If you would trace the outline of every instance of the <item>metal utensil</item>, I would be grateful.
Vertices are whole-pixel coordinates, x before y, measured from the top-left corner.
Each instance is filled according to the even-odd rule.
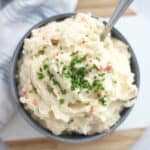
[[[121,16],[126,10],[133,1],[134,0],[120,0],[110,19],[109,20],[109,21],[106,26],[101,36],[101,40],[104,40],[107,35],[111,30],[112,28],[119,19]]]

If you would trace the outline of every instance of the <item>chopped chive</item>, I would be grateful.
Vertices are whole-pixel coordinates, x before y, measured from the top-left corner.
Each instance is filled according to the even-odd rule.
[[[53,79],[53,84],[58,86],[60,90],[63,95],[66,94],[67,90],[66,92],[66,89],[63,89],[60,84],[57,80]]]
[[[96,77],[95,75],[94,80],[91,84],[87,79],[85,79],[86,74],[88,74],[90,70],[94,69],[98,71],[99,69],[96,64],[93,64],[89,69],[88,64],[86,64],[83,66],[79,68],[76,68],[76,64],[78,64],[82,63],[86,61],[87,55],[81,56],[83,57],[78,57],[76,54],[72,59],[69,65],[64,65],[62,71],[62,75],[66,78],[70,78],[71,80],[71,85],[70,89],[73,91],[78,88],[81,90],[82,89],[87,89],[87,94],[89,91],[90,90],[96,91],[100,90],[104,90],[103,83],[104,78],[103,75],[99,74],[100,75]]]
[[[53,78],[53,83],[54,85],[58,85],[58,82],[54,79]]]
[[[40,79],[40,80],[44,78],[46,76],[41,72],[37,72],[38,79]]]
[[[68,78],[72,75],[71,74],[68,67],[66,66],[64,66],[62,70],[62,73],[64,77]]]
[[[105,73],[102,73],[97,75],[102,78],[103,77],[105,76]]]
[[[48,64],[44,64],[43,67],[45,71],[48,67]]]
[[[97,97],[100,97],[102,95],[99,93],[98,92]]]
[[[71,55],[72,56],[74,56],[78,54],[80,52],[78,51],[74,51],[76,52],[72,52]]]
[[[44,45],[43,48],[44,49],[51,47],[47,44],[48,45]]]
[[[116,84],[118,82],[115,80],[113,80],[113,83]]]
[[[33,90],[36,94],[37,93],[37,89],[33,86]]]
[[[76,102],[80,104],[81,104],[81,100],[77,99]]]
[[[63,47],[61,46],[58,48],[61,50],[63,50]]]
[[[68,123],[69,124],[70,124],[75,120],[71,119],[70,119]]]
[[[44,71],[43,70],[40,66],[40,72]]]
[[[93,64],[93,69],[97,70],[98,72],[99,69],[96,64]]]
[[[62,104],[64,104],[65,101],[62,97],[60,100],[59,98],[59,103]]]
[[[71,85],[71,91],[74,91],[75,90],[75,86],[73,85]]]
[[[98,57],[95,58],[99,61],[102,60]]]
[[[53,88],[49,85],[46,85],[48,92],[51,93],[53,92]]]
[[[89,92],[87,89],[86,93],[88,94]]]
[[[90,36],[88,35],[90,34],[86,34],[86,37]]]
[[[56,61],[59,62],[59,60],[60,59],[56,58]]]
[[[107,104],[107,102],[104,96],[103,98],[99,99],[99,102],[104,106],[108,105]]]
[[[63,95],[66,94],[67,90],[66,92],[66,89],[61,89],[61,92]]]
[[[65,63],[61,61],[60,64],[64,64]]]
[[[88,64],[84,65],[87,67],[90,65]]]
[[[47,73],[50,81],[52,79],[54,75],[48,70]]]
[[[99,90],[104,90],[104,88],[101,80],[97,79],[95,79],[92,84],[92,89],[96,91]]]
[[[40,55],[42,55],[46,52],[45,51],[43,48],[41,51],[40,49],[37,53],[38,57]]]

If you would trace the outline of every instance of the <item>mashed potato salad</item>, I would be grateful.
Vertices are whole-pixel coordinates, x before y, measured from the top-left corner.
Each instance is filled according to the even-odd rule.
[[[91,16],[84,14],[79,14],[74,17],[68,18],[63,21],[57,22],[52,22],[42,27],[33,30],[31,38],[25,39],[22,56],[18,63],[18,74],[17,76],[19,83],[18,87],[20,96],[20,100],[28,111],[45,127],[57,135],[74,132],[86,135],[103,132],[103,131],[107,130],[119,120],[121,111],[126,107],[132,106],[134,102],[132,99],[137,95],[137,87],[133,84],[134,80],[134,75],[131,71],[130,64],[130,54],[127,45],[120,41],[108,35],[104,41],[100,41],[100,36],[103,31],[104,27],[102,20],[93,18]]]

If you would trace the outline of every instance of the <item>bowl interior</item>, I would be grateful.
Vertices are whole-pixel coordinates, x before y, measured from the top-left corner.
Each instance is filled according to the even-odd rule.
[[[25,119],[25,120],[31,124],[31,126],[35,128],[39,131],[45,135],[54,139],[57,140],[65,142],[78,143],[89,141],[91,141],[102,137],[108,134],[118,127],[125,119],[129,113],[131,111],[132,107],[124,109],[121,114],[121,118],[118,120],[116,124],[112,126],[109,130],[98,134],[83,136],[85,135],[75,134],[76,133],[69,135],[58,135],[60,136],[55,135],[50,131],[45,128],[36,121],[32,119],[30,114],[25,110],[23,104],[19,102],[19,97],[17,87],[17,82],[15,78],[17,71],[17,62],[21,55],[21,52],[23,47],[24,39],[28,37],[30,37],[32,29],[37,28],[46,24],[49,22],[54,21],[59,21],[63,20],[68,17],[76,15],[75,13],[70,13],[68,14],[64,14],[55,16],[48,18],[32,27],[23,37],[17,47],[12,60],[10,71],[10,76],[11,90],[15,100],[16,100],[16,102],[19,106],[19,110],[22,115]],[[134,53],[130,45],[124,37],[119,31],[114,28],[113,28],[111,32],[112,32],[112,36],[117,38],[126,43],[129,47],[128,49],[131,54],[131,69],[132,71],[135,75],[135,83],[139,88],[139,70],[137,61]]]

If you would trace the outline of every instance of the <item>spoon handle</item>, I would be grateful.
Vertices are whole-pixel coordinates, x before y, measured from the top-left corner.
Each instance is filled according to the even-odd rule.
[[[112,16],[109,21],[108,24],[110,27],[114,26],[114,25],[121,16],[126,10],[133,1],[134,0],[120,0],[117,7],[116,8],[112,15]]]
[[[133,1],[134,0],[120,0],[118,4],[111,17],[108,23],[107,24],[102,36],[102,38],[103,40],[110,31],[115,24],[121,16],[126,10]]]

